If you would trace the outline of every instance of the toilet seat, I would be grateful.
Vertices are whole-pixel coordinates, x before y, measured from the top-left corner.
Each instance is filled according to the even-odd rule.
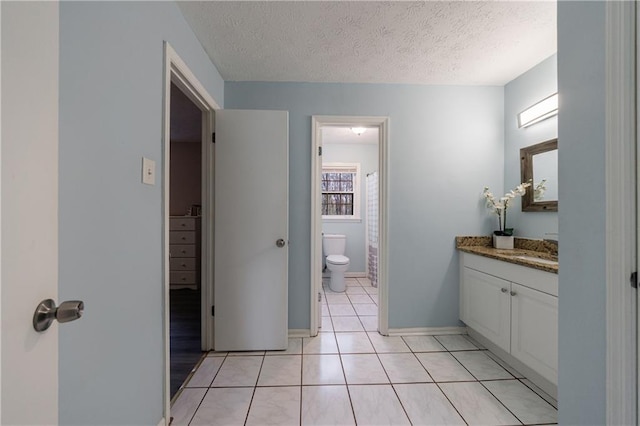
[[[327,263],[330,263],[336,265],[345,265],[349,264],[349,258],[345,256],[339,255],[328,255],[326,259]]]

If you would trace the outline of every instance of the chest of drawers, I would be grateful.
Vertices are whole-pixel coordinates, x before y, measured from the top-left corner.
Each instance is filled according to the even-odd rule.
[[[171,216],[169,229],[170,257],[170,289],[187,288],[198,289],[200,285],[201,258],[200,241],[201,229],[200,225],[201,217],[181,216]]]

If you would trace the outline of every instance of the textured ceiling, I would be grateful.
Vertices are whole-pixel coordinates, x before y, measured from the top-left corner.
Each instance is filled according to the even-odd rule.
[[[186,19],[225,80],[234,81],[276,81],[433,84],[442,85],[503,85],[556,52],[556,1],[495,1],[411,2],[327,1],[210,1],[196,2],[177,2]]]

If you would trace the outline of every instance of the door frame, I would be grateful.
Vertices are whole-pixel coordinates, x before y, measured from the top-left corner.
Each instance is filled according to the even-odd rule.
[[[214,303],[213,262],[214,232],[213,225],[214,199],[213,195],[214,181],[214,145],[210,143],[215,126],[215,110],[221,108],[169,43],[164,41],[164,79],[163,98],[164,102],[163,121],[163,189],[163,287],[164,295],[163,318],[164,340],[164,392],[165,396],[164,419],[167,426],[170,418],[170,320],[169,247],[170,141],[170,103],[171,83],[175,84],[202,112],[202,183],[201,264],[201,326],[202,350],[213,349],[214,318],[208,314]]]
[[[636,82],[638,70],[635,63],[637,44],[635,28],[638,19],[634,2],[607,2],[605,39],[606,45],[606,142],[605,146],[606,252],[606,424],[637,424],[638,414],[638,369],[637,365],[638,343],[637,290],[630,286],[631,272],[638,271],[637,242],[640,238],[636,228],[638,208],[637,204],[638,192],[636,163],[640,145],[637,133],[637,91]]]
[[[379,218],[378,271],[378,331],[383,335],[388,335],[388,187],[388,153],[389,131],[389,117],[363,116],[329,116],[313,115],[312,120],[311,183],[311,239],[310,316],[310,336],[317,336],[320,325],[318,319],[318,295],[321,291],[322,285],[322,226],[320,185],[322,166],[322,159],[320,152],[322,145],[322,127],[377,127],[379,137],[378,146],[379,202],[378,210]]]

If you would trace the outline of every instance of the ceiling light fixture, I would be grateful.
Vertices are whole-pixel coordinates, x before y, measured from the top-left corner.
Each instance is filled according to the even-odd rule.
[[[530,107],[518,114],[518,128],[526,127],[544,120],[558,114],[558,93],[555,93]]]
[[[365,132],[366,130],[366,128],[362,127],[352,127],[351,129],[353,133],[354,133],[359,136]]]

